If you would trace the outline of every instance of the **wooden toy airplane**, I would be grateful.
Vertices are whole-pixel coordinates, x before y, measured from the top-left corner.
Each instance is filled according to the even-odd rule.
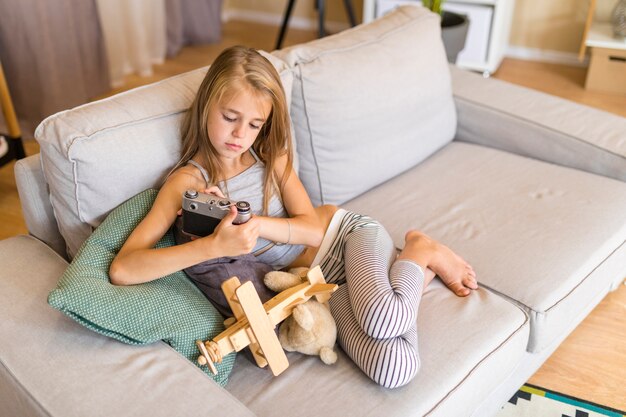
[[[222,289],[235,317],[225,321],[227,329],[212,340],[204,342],[200,340],[195,341],[202,355],[197,358],[200,365],[207,365],[213,373],[217,375],[217,369],[213,363],[220,363],[223,357],[234,351],[239,351],[249,346],[259,368],[268,365],[276,377],[289,366],[287,358],[281,346],[275,331],[275,326],[290,316],[296,306],[307,301],[314,296],[321,303],[328,301],[332,293],[339,287],[335,284],[326,284],[320,267],[316,266],[307,273],[307,282],[290,288],[278,294],[263,305],[251,281],[242,285],[237,277],[233,277],[222,284]]]

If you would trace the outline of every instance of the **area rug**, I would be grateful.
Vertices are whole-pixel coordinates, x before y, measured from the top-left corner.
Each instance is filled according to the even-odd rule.
[[[612,417],[626,417],[626,412],[614,409],[570,396],[549,390],[529,384],[525,384],[503,407],[496,416],[499,417],[603,417],[607,416]]]

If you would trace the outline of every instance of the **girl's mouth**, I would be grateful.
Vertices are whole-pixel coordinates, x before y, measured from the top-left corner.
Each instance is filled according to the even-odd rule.
[[[236,151],[240,150],[242,147],[243,146],[231,143],[226,143],[226,146],[230,149]]]

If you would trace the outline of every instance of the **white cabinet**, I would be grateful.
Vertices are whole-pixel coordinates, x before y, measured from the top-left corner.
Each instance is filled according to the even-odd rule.
[[[465,48],[459,55],[456,64],[460,67],[483,72],[486,76],[496,71],[503,59],[505,50],[508,44],[512,16],[514,5],[514,0],[446,0],[443,6],[444,10],[467,15],[471,19]],[[406,4],[416,4],[421,5],[421,0],[364,0],[363,21],[368,22],[382,15],[398,6]]]

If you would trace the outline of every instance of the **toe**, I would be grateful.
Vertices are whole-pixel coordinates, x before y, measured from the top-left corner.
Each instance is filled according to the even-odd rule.
[[[473,276],[469,275],[463,279],[463,284],[468,288],[472,289],[476,289],[479,287],[478,286],[477,282]]]
[[[469,295],[470,291],[469,289],[461,284],[461,282],[453,282],[455,283],[451,283],[449,287],[457,296],[462,297]]]

